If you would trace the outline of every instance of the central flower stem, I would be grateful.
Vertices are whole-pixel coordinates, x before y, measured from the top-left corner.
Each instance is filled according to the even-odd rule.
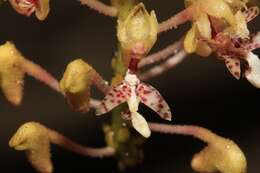
[[[112,130],[112,142],[119,160],[118,165],[120,169],[124,169],[129,166],[133,166],[140,162],[142,157],[142,152],[136,146],[141,143],[142,139],[140,136],[136,137],[132,134],[130,134],[130,127],[128,127],[126,122],[122,118],[122,113],[127,112],[127,107],[126,103],[115,108],[112,112],[112,122],[111,126]],[[126,55],[124,55],[120,43],[118,43],[118,49],[116,55],[112,61],[112,65],[114,72],[114,77],[112,78],[111,85],[114,86],[118,85],[123,80],[129,66],[124,61]],[[112,0],[112,5],[116,6],[118,10],[118,20],[125,20],[129,13],[135,6],[139,2],[136,0]],[[133,70],[137,70],[136,62],[132,62],[132,67],[136,66]]]

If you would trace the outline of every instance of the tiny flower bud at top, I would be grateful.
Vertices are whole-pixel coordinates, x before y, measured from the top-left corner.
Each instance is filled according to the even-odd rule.
[[[8,101],[15,105],[19,105],[21,102],[23,94],[24,73],[23,68],[22,70],[21,66],[24,60],[23,56],[20,53],[16,48],[11,42],[6,42],[5,44],[0,46],[0,85],[3,92]]]
[[[20,14],[27,16],[31,16],[31,15],[34,11],[36,16],[39,20],[43,20],[47,17],[50,10],[49,7],[49,0],[9,0],[10,3],[15,10]]]
[[[81,59],[77,59],[77,60],[72,61],[67,67],[64,73],[63,77],[60,82],[60,87],[62,91],[66,95],[68,103],[69,103],[73,110],[81,112],[88,112],[90,108],[90,102],[89,104],[90,98],[90,91],[92,83],[92,79],[95,73],[95,70],[89,65],[82,60]]]
[[[29,122],[21,126],[14,135],[9,142],[9,146],[17,150],[22,151],[26,151],[27,156],[30,162],[35,169],[41,173],[52,173],[53,168],[51,160],[50,147],[50,142],[47,129],[45,127],[38,123],[33,122]]]
[[[155,42],[157,38],[158,23],[156,17],[155,13],[153,10],[150,15],[148,13],[143,3],[140,3],[132,9],[126,19],[122,21],[118,19],[118,31],[117,35],[120,42],[124,51],[139,55],[143,55],[149,52],[150,48],[151,49]]]

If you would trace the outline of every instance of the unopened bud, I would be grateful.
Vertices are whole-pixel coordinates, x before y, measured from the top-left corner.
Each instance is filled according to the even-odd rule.
[[[60,82],[60,87],[62,91],[66,96],[69,104],[73,110],[81,112],[88,112],[90,108],[90,93],[92,82],[93,77],[96,73],[94,69],[88,64],[82,60],[81,59],[77,59],[77,60],[72,61],[67,67]]]
[[[23,95],[23,94],[24,72],[21,66],[24,60],[23,56],[20,53],[16,48],[13,43],[9,42],[4,43],[6,44],[0,46],[0,85],[3,92],[8,101],[15,105],[19,105],[21,102]]]
[[[237,145],[232,141],[231,140],[219,137],[215,142],[210,144],[197,154],[195,154],[192,160],[191,165],[194,170],[198,172],[205,173],[203,172],[212,173],[218,172],[225,173],[246,173],[247,164],[246,159],[243,153]]]
[[[45,127],[38,123],[33,122],[29,122],[21,126],[14,135],[9,142],[9,146],[17,150],[26,152],[28,159],[34,168],[41,173],[51,173],[53,169],[52,163],[51,161],[50,146],[50,142],[47,129]]]
[[[118,20],[118,31],[117,35],[120,42],[124,51],[129,52],[140,55],[144,55],[144,54],[148,53],[154,44],[157,38],[158,23],[156,17],[155,13],[153,10],[150,15],[146,9],[143,3],[140,3],[133,8],[125,20],[121,21],[122,20]]]

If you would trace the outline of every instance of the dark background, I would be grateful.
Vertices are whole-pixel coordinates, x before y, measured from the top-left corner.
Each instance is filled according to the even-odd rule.
[[[222,136],[233,139],[241,148],[247,157],[249,173],[259,173],[260,167],[260,146],[258,119],[260,112],[260,92],[244,79],[238,81],[230,75],[223,63],[212,57],[205,59],[194,56],[190,56],[181,64],[159,77],[148,82],[156,87],[165,97],[173,111],[174,116],[172,124],[190,124],[199,125],[210,129]],[[23,54],[45,68],[58,79],[60,79],[67,64],[75,58],[83,58],[95,67],[108,81],[112,75],[110,62],[116,48],[116,41],[115,28],[116,20],[106,16],[101,15],[85,6],[81,6],[76,0],[51,0],[51,11],[47,20],[41,23],[34,17],[28,18],[15,13],[7,2],[0,6],[0,40],[1,44],[8,40],[12,40]],[[12,173],[23,172],[35,172],[28,163],[23,152],[18,152],[8,147],[8,141],[20,125],[29,121],[37,121],[62,133],[80,143],[91,146],[103,146],[104,144],[101,128],[102,122],[108,120],[109,114],[100,118],[95,117],[93,112],[86,114],[81,114],[70,111],[63,97],[30,77],[26,77],[23,104],[19,107],[12,107],[1,94],[0,101],[0,172]],[[128,172],[170,173],[191,173],[190,162],[193,154],[197,152],[203,147],[203,143],[190,137],[153,134],[144,147],[145,157],[143,165],[128,170]],[[117,172],[115,159],[95,159],[79,156],[64,150],[56,146],[52,146],[53,160],[56,173],[75,172],[85,172],[96,171]],[[161,0],[146,0],[145,3],[148,10],[155,9],[159,21],[163,21],[183,8],[183,1]],[[173,31],[161,34],[156,45],[152,51],[154,52],[180,38],[188,29],[188,25],[184,25]],[[249,25],[254,32],[259,28],[259,17]],[[145,113],[146,118],[155,121],[162,121],[155,114]]]

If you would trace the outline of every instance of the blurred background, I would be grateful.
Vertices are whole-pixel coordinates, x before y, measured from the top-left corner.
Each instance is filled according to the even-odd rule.
[[[248,173],[259,173],[260,167],[260,143],[259,134],[260,130],[258,117],[260,113],[260,90],[255,88],[244,79],[237,81],[228,71],[222,61],[218,61],[214,57],[202,58],[195,56],[189,56],[186,60],[175,68],[148,82],[159,90],[170,105],[174,115],[172,124],[191,124],[206,127],[220,135],[234,140],[244,152],[248,161]],[[110,80],[112,73],[110,62],[116,48],[116,20],[93,11],[85,6],[81,6],[77,0],[51,0],[51,11],[48,18],[43,22],[39,22],[34,16],[29,18],[19,15],[6,2],[0,6],[0,43],[10,40],[14,42],[19,50],[28,58],[39,64],[60,80],[67,64],[77,58],[82,58],[93,66],[105,79]],[[14,173],[21,172],[35,172],[27,161],[23,152],[18,152],[8,147],[8,141],[18,128],[24,123],[30,121],[36,121],[58,131],[72,139],[84,145],[100,147],[105,145],[101,128],[103,122],[109,120],[109,114],[102,117],[95,117],[94,112],[83,114],[72,112],[69,108],[64,98],[39,82],[27,76],[25,82],[23,104],[19,107],[12,107],[1,94],[0,101],[0,172]],[[144,173],[192,173],[190,162],[192,155],[200,151],[205,144],[191,137],[163,135],[154,133],[144,146],[145,159],[142,165],[127,170],[127,172]],[[76,155],[56,146],[52,146],[52,157],[55,168],[55,173],[102,171],[118,173],[116,160],[109,158],[100,160]],[[145,0],[148,11],[155,9],[159,22],[164,20],[183,9],[183,1],[163,0],[165,1]],[[161,34],[152,52],[155,52],[180,38],[189,29],[189,23],[166,33]],[[163,122],[155,114],[143,107],[141,111],[150,121]],[[250,24],[251,31],[255,31],[260,28],[260,17]],[[95,95],[100,96],[94,89]]]

